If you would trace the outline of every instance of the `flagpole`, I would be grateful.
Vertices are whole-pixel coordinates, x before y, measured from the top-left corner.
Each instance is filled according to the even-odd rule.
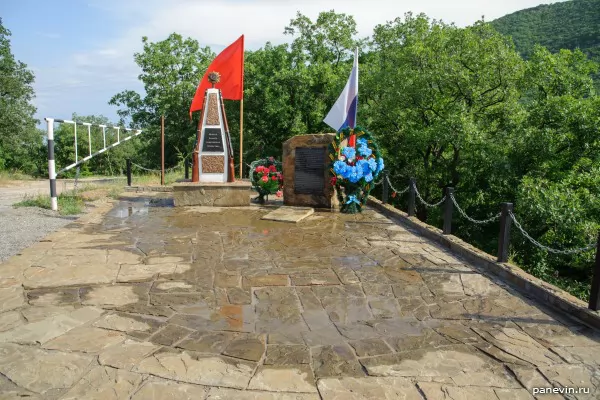
[[[243,163],[243,101],[244,103],[243,96],[243,90],[242,92],[242,97],[240,103],[240,161],[239,172],[240,180],[242,179]]]
[[[351,134],[348,140],[348,145],[351,147],[356,148],[356,135],[354,132],[354,128],[356,127],[357,111],[358,105],[357,103],[356,105],[355,114],[353,119],[354,121],[354,126],[351,127]],[[358,46],[355,50],[354,61],[356,67],[357,81],[358,79]],[[357,94],[357,102],[358,104],[358,92]],[[356,82],[357,88],[358,86],[358,82]]]
[[[165,136],[164,138],[165,131],[164,122],[165,118],[163,114],[161,117],[161,185],[164,186],[165,184],[165,172],[164,165],[165,157],[164,152]]]
[[[241,181],[243,178],[243,113],[244,91],[244,64],[245,60],[244,43],[244,35],[242,35],[242,62],[241,73],[242,71],[241,80],[241,88],[240,111],[240,151],[239,149],[240,154],[239,175]]]

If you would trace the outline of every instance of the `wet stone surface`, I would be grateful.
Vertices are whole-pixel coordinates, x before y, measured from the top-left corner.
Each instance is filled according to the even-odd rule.
[[[255,206],[236,208],[170,207],[171,202],[152,197],[132,196],[120,202],[99,204],[94,211],[0,265],[0,385],[0,398],[118,398],[305,399],[362,399],[366,398],[413,399],[533,399],[532,388],[571,387],[590,389],[567,398],[592,399],[600,396],[600,333],[569,320],[518,294],[451,253],[368,209],[361,216],[317,212],[296,224],[260,220],[271,210]],[[564,398],[555,394],[541,399]]]
[[[303,345],[268,345],[267,354],[265,361],[265,365],[286,365],[309,364],[310,358],[310,351],[308,347]]]

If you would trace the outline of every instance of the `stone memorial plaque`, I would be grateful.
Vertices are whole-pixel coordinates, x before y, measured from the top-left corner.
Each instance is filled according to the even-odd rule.
[[[325,177],[325,157],[326,149],[322,147],[314,148],[305,148],[299,147],[295,149],[295,171],[294,192],[297,194],[303,194],[324,195]]]
[[[202,173],[224,173],[224,156],[220,155],[202,155],[201,158],[202,169]]]
[[[206,124],[209,125],[220,125],[219,116],[219,111],[217,93],[210,93],[208,101],[208,106]]]
[[[284,205],[296,207],[327,208],[331,209],[337,207],[337,200],[334,187],[329,184],[328,173],[330,162],[328,155],[328,149],[331,142],[335,140],[335,134],[314,134],[294,136],[283,143],[283,177],[285,183],[283,189]]]
[[[215,152],[223,152],[224,148],[222,139],[221,130],[220,128],[204,128],[204,138],[202,151]]]

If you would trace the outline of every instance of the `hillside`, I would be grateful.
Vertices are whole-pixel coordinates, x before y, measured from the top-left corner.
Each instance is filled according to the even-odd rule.
[[[519,52],[526,57],[530,55],[536,43],[545,46],[552,52],[556,52],[561,49],[572,49],[579,48],[590,57],[600,62],[600,0],[574,0],[546,5],[542,5],[510,14],[490,22],[498,31],[512,37]]]

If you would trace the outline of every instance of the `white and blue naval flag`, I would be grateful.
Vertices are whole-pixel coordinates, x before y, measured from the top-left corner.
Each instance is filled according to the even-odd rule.
[[[358,90],[358,49],[356,47],[353,67],[348,80],[342,92],[334,105],[324,120],[325,123],[337,131],[339,131],[347,127],[355,128],[357,112]]]

